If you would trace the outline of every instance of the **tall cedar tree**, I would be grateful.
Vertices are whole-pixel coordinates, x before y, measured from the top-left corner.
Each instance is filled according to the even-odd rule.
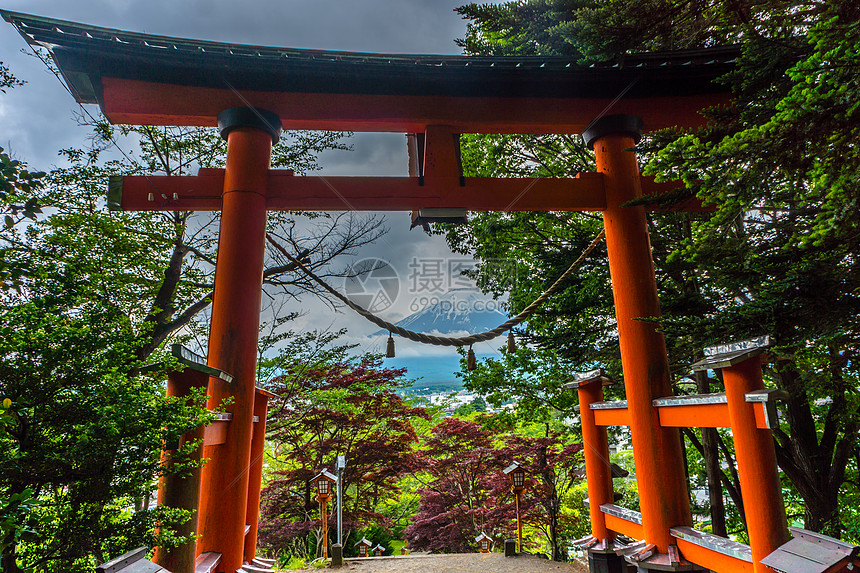
[[[624,66],[624,53],[738,44],[737,70],[725,78],[735,94],[736,106],[710,112],[711,126],[696,133],[662,132],[646,139],[638,148],[645,172],[685,181],[687,191],[717,205],[713,216],[653,215],[649,222],[671,364],[676,375],[683,375],[701,347],[763,333],[773,335],[775,362],[766,368],[768,381],[790,392],[784,429],[775,433],[779,465],[802,500],[805,526],[832,535],[860,539],[856,511],[858,496],[857,431],[860,420],[857,348],[860,272],[860,155],[857,151],[860,107],[860,6],[849,0],[796,3],[773,0],[764,2],[572,0],[533,0],[495,5],[469,4],[458,11],[471,22],[462,44],[469,53],[526,54],[568,54],[587,62],[612,59]],[[491,214],[474,216],[470,229],[449,231],[451,245],[485,260],[505,255],[506,248],[525,267],[511,294],[512,310],[518,311],[563,269],[598,223],[583,215]],[[594,268],[585,268],[545,311],[529,322],[525,336],[585,367],[598,363],[619,373],[605,263],[594,262]],[[463,165],[480,174],[526,173],[563,176],[593,167],[580,143],[564,138],[507,136],[466,140]],[[487,291],[498,292],[497,278],[478,269],[478,279]],[[718,381],[700,381],[699,388],[719,390]],[[721,479],[731,492],[737,480],[723,474]]]
[[[311,365],[296,363],[285,366],[283,373],[268,385],[279,396],[271,403],[268,439],[272,445],[270,465],[284,468],[272,473],[272,480],[262,493],[260,541],[274,552],[306,557],[309,534],[313,534],[313,546],[320,548],[321,520],[315,491],[311,489],[309,479],[325,468],[332,472],[338,455],[346,456],[347,464],[343,475],[344,544],[349,540],[350,531],[374,525],[389,525],[385,516],[375,509],[384,501],[397,498],[398,480],[414,466],[414,448],[418,437],[413,423],[428,416],[422,408],[412,408],[395,393],[402,386],[405,369],[381,368],[381,359],[365,358],[356,362],[339,362]],[[335,515],[331,514],[329,531],[333,531]]]

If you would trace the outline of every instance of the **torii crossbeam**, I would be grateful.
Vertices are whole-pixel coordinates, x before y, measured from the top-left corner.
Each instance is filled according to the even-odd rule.
[[[218,210],[222,212],[208,358],[211,367],[234,374],[233,382],[209,378],[210,405],[233,398],[226,442],[215,448],[203,472],[197,552],[215,551],[224,554],[219,570],[233,572],[255,555],[257,507],[248,507],[256,485],[248,481],[266,215],[272,209],[343,210],[410,210],[451,207],[479,210],[566,210],[603,212],[627,398],[626,420],[631,428],[641,509],[641,537],[659,556],[678,551],[669,529],[692,525],[678,428],[662,425],[652,400],[672,395],[665,342],[653,324],[636,319],[660,314],[644,208],[623,206],[643,194],[657,194],[672,186],[640,177],[633,148],[643,130],[702,125],[701,109],[730,102],[728,92],[713,80],[730,70],[737,50],[730,48],[626,56],[623,65],[613,62],[585,67],[566,57],[481,57],[368,54],[235,45],[139,34],[3,12],[30,44],[48,47],[72,94],[80,103],[97,103],[110,122],[145,125],[219,126],[228,143],[226,170],[203,170],[195,177],[127,177],[111,182],[109,207],[136,210]],[[392,132],[425,134],[423,170],[411,178],[306,178],[269,169],[271,148],[283,128]],[[596,153],[597,172],[568,179],[511,179],[463,178],[458,166],[456,136],[463,133],[581,134]],[[592,505],[611,498],[611,488],[588,484]],[[787,537],[783,520],[773,520],[778,530],[765,545]],[[602,523],[599,534],[611,538],[616,534]],[[677,566],[689,571],[696,567],[681,559]],[[679,209],[700,209],[694,202]]]

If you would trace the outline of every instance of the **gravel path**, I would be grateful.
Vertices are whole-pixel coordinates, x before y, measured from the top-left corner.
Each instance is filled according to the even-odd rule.
[[[588,568],[582,562],[560,563],[525,555],[506,559],[502,553],[477,554],[417,555],[353,559],[347,559],[341,571],[353,573],[481,573],[485,572],[500,573],[588,573]]]

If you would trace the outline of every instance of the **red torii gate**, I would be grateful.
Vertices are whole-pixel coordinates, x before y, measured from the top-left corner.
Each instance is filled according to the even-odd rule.
[[[109,207],[136,210],[222,210],[208,358],[208,366],[234,375],[232,382],[210,376],[208,386],[210,405],[233,398],[225,443],[212,449],[211,461],[203,469],[197,553],[215,551],[223,554],[219,570],[232,572],[256,554],[256,538],[245,539],[248,499],[259,499],[259,482],[249,483],[256,355],[267,209],[412,210],[434,207],[455,207],[476,210],[558,210],[603,212],[627,398],[626,418],[631,429],[641,509],[641,535],[659,557],[676,547],[670,528],[692,525],[678,428],[662,425],[652,400],[672,395],[664,340],[653,324],[635,320],[660,314],[644,208],[622,206],[643,194],[656,194],[673,187],[640,177],[633,148],[643,131],[675,126],[692,127],[704,122],[699,109],[729,102],[729,95],[711,80],[731,69],[734,48],[628,56],[622,66],[612,63],[584,68],[564,57],[481,58],[477,57],[364,54],[233,45],[139,34],[3,12],[30,44],[48,46],[70,90],[80,103],[98,103],[110,122],[128,124],[218,126],[228,143],[226,170],[203,170],[195,177],[128,177],[111,181]],[[269,170],[271,148],[283,128],[425,133],[423,172],[417,177],[294,177],[291,172]],[[598,172],[569,179],[519,179],[463,178],[458,168],[456,136],[461,133],[582,133],[596,154]],[[612,497],[603,480],[588,484],[592,503]],[[788,539],[784,520],[774,516],[770,546]],[[615,532],[602,527],[600,537],[611,542]],[[666,569],[643,560],[639,569]],[[695,568],[682,560],[673,568]]]

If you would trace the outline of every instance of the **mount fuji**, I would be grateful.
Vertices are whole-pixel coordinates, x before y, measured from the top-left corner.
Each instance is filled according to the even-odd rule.
[[[500,310],[500,302],[490,298],[475,289],[454,289],[438,296],[416,297],[412,304],[427,302],[425,306],[394,324],[403,328],[426,334],[448,336],[461,336],[489,331],[504,322],[510,317]],[[461,382],[454,374],[460,370],[460,357],[451,347],[442,352],[425,353],[419,343],[403,341],[396,337],[398,357],[385,359],[385,366],[395,368],[406,367],[408,378],[421,378],[412,388],[420,394],[427,394],[442,391],[455,391],[461,389]],[[474,348],[478,358],[494,354],[493,347],[499,344],[495,341],[478,345]],[[388,335],[387,331],[379,330],[373,336]]]
[[[415,296],[412,307],[424,304],[419,310],[395,323],[396,326],[423,333],[449,335],[459,333],[473,334],[490,330],[508,320],[508,315],[501,311],[501,303],[474,289],[462,288],[464,289],[453,289],[439,296]],[[380,331],[376,334],[381,334],[385,331]]]

